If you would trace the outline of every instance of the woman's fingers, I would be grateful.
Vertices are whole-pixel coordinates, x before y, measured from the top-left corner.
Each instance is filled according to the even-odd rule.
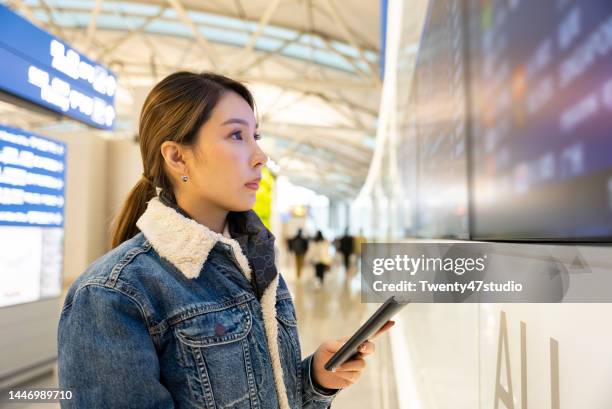
[[[334,341],[328,341],[323,343],[322,345],[325,351],[326,352],[332,354],[336,353],[346,342],[349,339],[345,337],[342,338]]]
[[[376,338],[394,326],[395,322],[391,320],[389,320],[370,338],[372,340]]]
[[[359,380],[360,375],[361,377],[361,372],[341,372],[336,376],[341,379],[344,383],[343,387],[345,388],[353,384]]]
[[[359,379],[361,375],[361,371],[347,371],[343,372],[338,372],[334,374],[335,378],[335,384],[338,385],[337,388],[345,388],[352,385]]]
[[[341,372],[353,372],[357,371],[357,372],[361,371],[365,368],[366,364],[365,360],[361,358],[355,358],[357,359],[352,359],[344,363],[336,369],[336,373]]]
[[[314,362],[314,376],[318,383],[323,386],[328,388],[337,389],[348,387],[358,380],[366,365],[364,358],[369,355],[374,353],[375,349],[375,344],[371,341],[389,329],[394,325],[394,321],[388,321],[371,338],[360,345],[354,357],[337,368],[334,372],[325,370],[324,365],[347,341],[349,337],[345,337],[332,341],[327,341],[322,344],[315,353]]]
[[[358,350],[359,353],[365,356],[373,353],[375,349],[375,345],[371,341],[390,329],[396,322],[389,320],[368,340],[361,344]],[[334,353],[338,350],[348,341],[348,337],[343,337],[334,341],[330,341],[326,343],[326,348],[329,352]]]
[[[328,341],[323,344],[324,349],[327,354],[334,354],[345,344],[349,337],[344,337],[334,341]],[[361,358],[369,355],[375,353],[375,344],[370,341],[364,341],[359,347],[357,351],[357,358]]]
[[[375,352],[375,345],[373,342],[369,341],[365,341],[365,342],[361,344],[358,350],[361,356],[366,356],[371,354]]]

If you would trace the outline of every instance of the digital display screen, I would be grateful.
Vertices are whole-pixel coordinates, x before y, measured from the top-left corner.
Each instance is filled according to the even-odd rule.
[[[63,264],[63,250],[66,160],[66,147],[64,143],[10,127],[0,126],[0,244],[0,307],[34,301],[43,298],[60,296]]]
[[[414,82],[410,84],[404,81],[408,79],[398,78],[398,91],[397,108],[400,113],[397,118],[398,136],[396,146],[391,148],[396,150],[395,165],[397,169],[397,181],[392,187],[395,191],[395,197],[402,198],[398,202],[398,220],[400,231],[398,232],[401,237],[415,236],[417,227],[415,222],[416,212],[415,208],[417,195],[416,184],[417,154],[417,146],[414,93],[401,93],[405,89],[414,89]]]
[[[454,0],[434,0],[429,4],[428,14],[421,40],[415,73],[415,81],[413,89],[417,140],[417,193],[416,232],[418,236],[432,238],[468,238],[468,182],[466,148],[466,98],[464,30],[465,23],[463,17],[462,2]]]
[[[469,36],[472,149],[471,163],[473,182],[472,200],[473,206],[472,237],[476,239],[585,240],[612,237],[612,3],[608,0],[578,2],[567,0],[469,0]]]
[[[0,4],[0,82],[0,90],[14,95],[31,102],[95,127],[103,129],[111,129],[115,120],[114,97],[117,85],[116,76],[106,68],[82,55],[61,40],[40,29],[5,6]]]

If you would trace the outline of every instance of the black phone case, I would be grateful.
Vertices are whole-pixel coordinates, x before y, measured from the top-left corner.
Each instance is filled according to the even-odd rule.
[[[383,303],[374,313],[351,337],[330,359],[325,365],[325,369],[329,371],[335,371],[335,369],[354,356],[358,352],[357,348],[370,337],[374,334],[402,308],[409,302],[399,302],[392,296]]]

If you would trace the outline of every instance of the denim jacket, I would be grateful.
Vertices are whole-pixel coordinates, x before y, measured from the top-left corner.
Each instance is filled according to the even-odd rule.
[[[302,361],[293,302],[284,280],[277,273],[259,298],[254,289],[250,262],[237,240],[215,233],[153,198],[137,224],[141,232],[97,260],[70,287],[61,313],[58,334],[60,388],[72,390],[73,398],[62,402],[62,407],[95,408],[170,408],[244,409],[249,408],[311,409],[328,408],[335,394],[313,385],[311,370],[312,355]]]

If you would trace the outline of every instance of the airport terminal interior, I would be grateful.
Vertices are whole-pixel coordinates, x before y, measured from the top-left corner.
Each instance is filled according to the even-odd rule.
[[[131,188],[144,176],[138,135],[142,105],[154,85],[175,71],[216,72],[244,83],[253,94],[261,148],[267,156],[253,209],[275,238],[275,262],[290,291],[295,308],[303,358],[311,354],[323,341],[351,336],[378,307],[378,282],[394,275],[376,272],[372,254],[434,249],[444,256],[466,261],[467,253],[488,256],[486,280],[506,279],[507,288],[446,294],[423,290],[393,318],[395,326],[375,339],[376,349],[358,382],[339,392],[330,407],[337,409],[604,409],[612,408],[612,326],[612,102],[612,2],[605,0],[0,0],[0,392],[0,408],[60,408],[59,401],[7,400],[8,391],[58,388],[58,323],[67,290],[92,263],[111,250],[111,226]],[[441,269],[434,274],[437,284],[459,279]]]

